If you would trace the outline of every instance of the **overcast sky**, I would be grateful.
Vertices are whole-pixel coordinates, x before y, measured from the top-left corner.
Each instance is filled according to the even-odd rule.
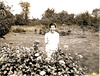
[[[47,8],[51,8],[49,9],[54,8],[55,9],[55,13],[56,11],[57,13],[62,11],[63,10],[67,11],[69,14],[72,13],[77,14],[82,13],[87,11],[91,14],[93,9],[98,8],[100,8],[100,0],[0,0],[0,1],[4,1],[7,5],[12,6],[13,4],[12,10],[15,10],[11,12],[15,15],[16,14],[20,14],[21,10],[22,11],[20,6],[19,3],[21,1],[26,2],[26,1],[30,3],[31,7],[30,8],[30,18],[34,17],[35,18],[41,18],[43,13],[44,13],[45,10],[47,10]]]

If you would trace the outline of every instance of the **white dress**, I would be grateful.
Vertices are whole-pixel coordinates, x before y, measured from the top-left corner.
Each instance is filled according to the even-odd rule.
[[[49,32],[45,34],[45,39],[46,47],[45,47],[47,55],[47,58],[51,59],[51,57],[52,53],[53,53],[58,50],[59,38],[59,33],[55,32],[53,33]]]

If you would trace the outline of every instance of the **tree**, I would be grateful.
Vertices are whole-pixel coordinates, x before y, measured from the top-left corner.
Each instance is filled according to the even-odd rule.
[[[63,10],[63,11],[59,13],[55,13],[55,10],[54,9],[50,9],[48,8],[44,13],[42,16],[42,20],[45,24],[45,22],[51,23],[49,22],[54,22],[62,24],[67,22],[68,17],[68,13],[67,12]]]
[[[85,25],[90,25],[91,22],[90,17],[91,17],[89,13],[87,12],[83,13],[82,13],[76,16],[75,19],[76,24],[80,25],[84,25],[87,26]]]
[[[67,24],[70,25],[75,24],[74,19],[74,14],[69,14],[67,20]]]
[[[68,13],[67,12],[63,10],[63,11],[57,14],[57,17],[58,23],[62,24],[67,23],[68,15]]]
[[[15,25],[25,25],[25,19],[24,19],[22,14],[16,14],[15,17]]]
[[[26,2],[21,2],[19,3],[22,8],[22,12],[21,15],[22,13],[24,20],[25,18],[25,24],[27,25],[28,24],[28,20],[29,16],[27,15],[29,15],[29,11],[30,3]]]
[[[49,19],[53,17],[55,13],[55,10],[54,9],[50,9],[48,8],[44,13],[42,16],[42,19],[48,18]]]
[[[54,9],[50,9],[48,8],[42,15],[42,16],[41,20],[42,24],[47,25],[53,21],[54,20],[55,10]]]
[[[8,33],[11,27],[11,26],[14,22],[14,17],[12,13],[10,12],[8,8],[10,7],[6,6],[5,6],[4,2],[0,2],[0,37],[1,37],[5,38],[3,36]]]
[[[97,9],[97,8],[93,10],[92,13],[93,16],[98,18],[99,16],[100,18],[100,8]]]
[[[96,29],[97,32],[99,30],[100,18],[100,8],[97,9],[97,8],[93,10],[92,13],[93,17],[91,18],[92,24],[90,25],[93,25]]]

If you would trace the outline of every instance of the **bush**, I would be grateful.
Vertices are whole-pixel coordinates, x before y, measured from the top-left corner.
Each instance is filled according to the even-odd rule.
[[[16,76],[24,75],[29,76],[66,76],[64,75],[69,76],[80,76],[85,74],[84,69],[79,66],[77,62],[74,61],[70,54],[69,55],[65,54],[66,53],[62,51],[64,50],[60,50],[51,56],[53,57],[49,63],[46,59],[45,53],[44,55],[43,52],[40,51],[38,45],[40,42],[35,40],[34,44],[33,46],[29,48],[27,47],[23,47],[23,46],[19,44],[14,48],[13,48],[8,44],[3,45],[0,49],[1,49],[0,54],[1,54],[0,57],[0,76],[2,75],[3,76],[7,76],[11,75],[16,74]]]
[[[4,3],[0,1],[0,37],[2,37],[8,33],[10,29],[12,24],[14,24],[14,17],[12,13],[8,10],[7,9],[7,8]],[[8,5],[8,7],[9,7],[9,6]]]
[[[26,30],[19,28],[17,28],[12,31],[16,33],[26,32]]]

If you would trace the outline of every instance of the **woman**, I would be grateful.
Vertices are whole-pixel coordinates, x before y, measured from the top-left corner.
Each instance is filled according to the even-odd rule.
[[[50,29],[48,33],[45,34],[45,43],[46,47],[47,59],[50,60],[51,60],[52,56],[51,58],[51,55],[58,50],[59,42],[59,33],[58,33],[54,30],[56,30],[56,24],[52,23],[49,25],[49,27]]]

